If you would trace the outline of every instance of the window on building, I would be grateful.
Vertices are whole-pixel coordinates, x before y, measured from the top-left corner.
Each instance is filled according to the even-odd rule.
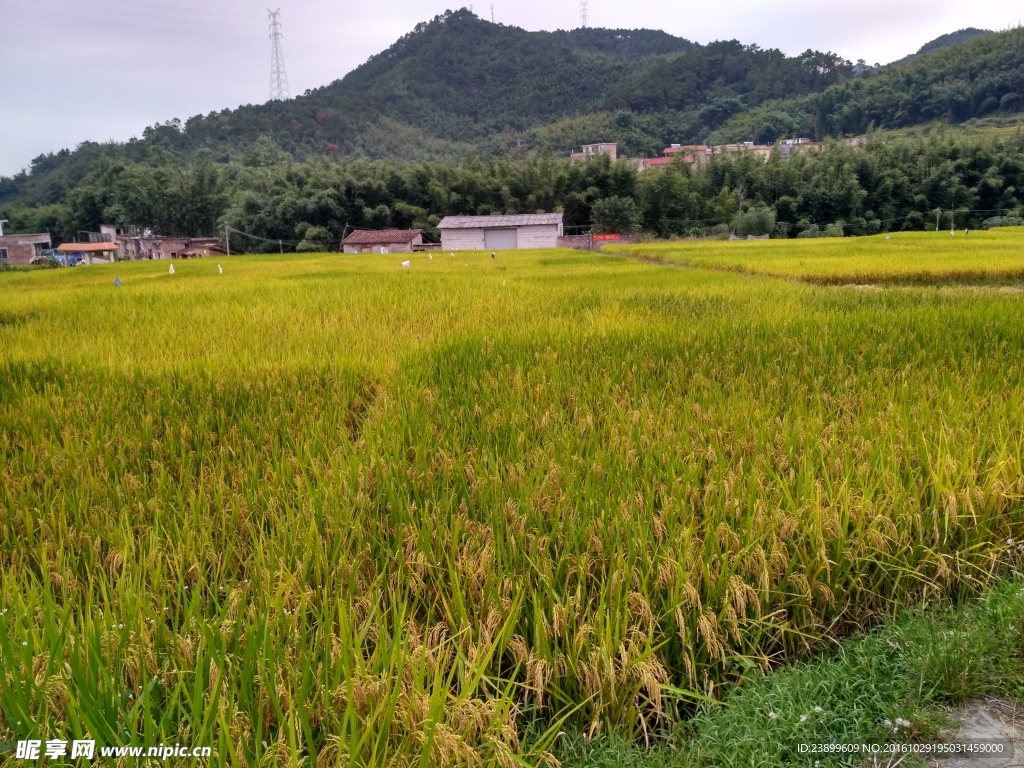
[[[0,248],[0,261],[7,260],[8,258],[8,249],[6,248]]]

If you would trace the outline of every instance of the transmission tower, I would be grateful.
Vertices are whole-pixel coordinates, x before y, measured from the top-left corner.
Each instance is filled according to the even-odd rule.
[[[271,76],[270,81],[270,100],[285,100],[290,99],[290,90],[286,73],[282,49],[282,41],[283,35],[281,31],[280,8],[276,11],[268,11],[270,22],[270,38],[272,42]]]
[[[588,12],[588,6],[589,0],[581,0],[580,4],[580,8],[581,28],[587,28],[589,19]]]

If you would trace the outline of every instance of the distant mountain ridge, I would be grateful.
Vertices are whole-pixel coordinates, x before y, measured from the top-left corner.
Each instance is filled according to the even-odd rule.
[[[716,140],[753,139],[772,142],[778,136],[799,134],[816,137],[863,134],[873,128],[895,129],[937,121],[959,124],[974,119],[1024,110],[1024,27],[1003,32],[974,34],[969,29],[938,39],[923,47],[931,51],[916,56],[904,64],[895,64],[831,86],[816,94],[762,104],[733,117],[712,135]],[[955,43],[958,35],[967,39]]]
[[[887,66],[897,66],[906,64],[920,57],[952,46],[961,44],[979,36],[993,34],[992,30],[987,30],[969,27],[939,36],[924,45],[915,53],[893,62]]]

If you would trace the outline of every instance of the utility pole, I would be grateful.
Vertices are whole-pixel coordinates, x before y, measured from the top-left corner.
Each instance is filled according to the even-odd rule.
[[[9,222],[7,221],[9,220],[0,220],[0,236],[3,236],[3,225]]]
[[[270,22],[270,38],[272,42],[271,76],[270,83],[270,100],[285,100],[290,99],[290,91],[283,57],[282,44],[283,35],[281,31],[280,8],[276,11],[268,11]]]
[[[580,5],[581,28],[587,28],[589,19],[588,8],[589,0],[581,0]]]
[[[936,211],[936,222],[935,231],[938,232],[939,230],[940,220],[941,208],[937,208]]]
[[[226,226],[225,228],[225,232],[226,248],[227,256],[231,256],[230,245],[230,227]]]
[[[952,237],[955,233],[955,209],[951,209],[951,228],[950,233]]]
[[[495,17],[494,4],[492,3],[490,7],[491,11],[492,21],[492,23],[495,23]]]

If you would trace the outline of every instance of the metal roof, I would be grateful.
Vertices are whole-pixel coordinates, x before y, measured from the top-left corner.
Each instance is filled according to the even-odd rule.
[[[389,229],[391,230],[356,230],[347,236],[343,242],[347,245],[406,244],[412,242],[417,236],[423,234],[421,229],[405,230]]]
[[[512,227],[546,225],[558,225],[562,223],[563,213],[547,213],[545,214],[502,215],[490,216],[446,216],[438,225],[438,229],[458,229]]]

